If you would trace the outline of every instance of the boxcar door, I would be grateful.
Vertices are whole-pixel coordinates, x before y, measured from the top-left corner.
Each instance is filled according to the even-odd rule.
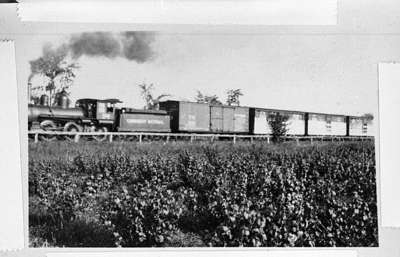
[[[221,106],[210,106],[210,109],[211,131],[216,132],[222,132],[223,130],[223,107]]]
[[[227,106],[223,107],[223,132],[234,132],[234,107],[230,107]]]
[[[233,116],[234,123],[233,127],[234,125],[233,131],[237,133],[249,133],[249,108],[245,107],[235,107],[234,112],[234,118]]]

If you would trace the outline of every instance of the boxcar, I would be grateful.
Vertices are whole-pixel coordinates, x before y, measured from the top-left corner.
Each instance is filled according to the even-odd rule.
[[[347,133],[346,116],[326,114],[312,113],[308,113],[308,135],[330,135],[345,136]]]
[[[371,119],[366,118],[362,117],[349,117],[349,134],[352,136],[374,136],[375,133],[374,128],[373,120]]]
[[[171,119],[170,127],[173,132],[210,132],[210,106],[207,104],[190,102],[182,101],[165,101],[160,103],[160,109],[166,111],[170,115]]]
[[[217,133],[249,133],[249,108],[245,107],[241,107],[221,105],[210,105],[210,131]]]
[[[145,110],[133,109],[122,109],[119,115],[118,131],[127,132],[170,132],[170,118],[166,111]]]
[[[287,135],[305,135],[305,114],[301,112],[294,112],[283,110],[264,109],[258,108],[251,108],[250,111],[251,120],[252,124],[251,129],[253,134],[271,134],[272,132],[271,128],[269,124],[270,116],[279,113],[288,117],[287,126]]]

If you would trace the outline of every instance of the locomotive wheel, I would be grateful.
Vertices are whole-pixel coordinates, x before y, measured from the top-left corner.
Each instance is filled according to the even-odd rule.
[[[95,140],[99,142],[104,141],[107,137],[107,135],[94,135],[91,137]],[[93,127],[92,130],[94,132],[108,132],[108,129],[105,127]]]
[[[55,131],[57,127],[55,123],[53,121],[49,120],[45,120],[40,123],[40,128],[45,131]],[[41,135],[38,137],[42,140],[47,141],[53,141],[57,139],[56,135]]]
[[[63,132],[80,132],[82,131],[82,127],[74,122],[67,122],[64,126]],[[65,138],[70,141],[73,141],[75,137],[74,135],[66,135]]]

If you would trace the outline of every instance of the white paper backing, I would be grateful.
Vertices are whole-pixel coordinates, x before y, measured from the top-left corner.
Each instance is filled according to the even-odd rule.
[[[214,25],[229,24],[252,25],[335,25],[337,20],[336,16],[337,0],[271,0],[267,1],[261,0],[236,1],[230,0],[184,0],[178,1],[170,0],[102,1],[85,0],[81,1],[27,0],[19,2],[19,14],[22,21],[67,22],[100,22],[123,23],[152,24],[210,24]]]
[[[0,174],[1,172],[0,183],[0,250],[9,249],[16,249],[24,247],[23,216],[22,185],[20,153],[20,148],[18,111],[15,51],[14,42],[10,41],[0,41],[0,84],[1,88],[0,115],[1,132],[0,135]]]
[[[379,66],[379,96],[380,118],[380,159],[381,167],[380,171],[381,179],[381,219],[383,227],[400,227],[400,210],[399,206],[400,188],[400,169],[398,164],[399,158],[400,134],[399,136],[400,120],[400,63],[381,63]]]

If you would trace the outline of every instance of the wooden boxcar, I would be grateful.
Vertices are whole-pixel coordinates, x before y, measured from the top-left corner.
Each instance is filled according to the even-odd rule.
[[[346,116],[338,115],[327,114],[315,113],[308,113],[308,135],[324,135],[345,136],[347,133],[347,127]]]
[[[217,133],[249,133],[249,108],[245,107],[241,107],[221,105],[210,105],[210,131]]]
[[[363,117],[358,117],[350,116],[349,119],[349,134],[353,136],[374,136],[375,134],[373,120],[369,118]]]
[[[210,106],[207,104],[190,102],[182,101],[164,101],[159,104],[161,110],[165,111],[171,116],[170,127],[173,132],[210,132]]]
[[[305,135],[305,113],[295,111],[279,110],[260,108],[250,108],[250,117],[251,125],[250,127],[252,134],[271,134],[272,132],[269,122],[272,115],[279,113],[280,114],[288,117],[287,126],[287,135]]]
[[[165,101],[160,103],[160,109],[166,111],[171,117],[171,128],[173,132],[222,133],[226,133],[249,134],[249,107],[242,107],[222,105],[212,105],[205,103],[201,103],[181,101]]]

